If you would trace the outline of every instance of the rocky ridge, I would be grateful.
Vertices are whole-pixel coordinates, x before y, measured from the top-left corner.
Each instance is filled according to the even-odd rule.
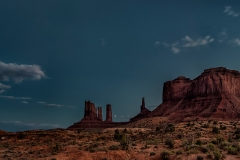
[[[230,119],[235,119],[240,118],[240,73],[235,70],[229,70],[224,67],[214,68],[206,69],[201,75],[196,78],[192,80],[188,78],[181,76],[171,81],[168,81],[164,83],[162,99],[163,99],[163,103],[161,104],[146,117],[159,116],[167,116],[171,120],[179,120],[179,121],[190,118],[203,118]]]

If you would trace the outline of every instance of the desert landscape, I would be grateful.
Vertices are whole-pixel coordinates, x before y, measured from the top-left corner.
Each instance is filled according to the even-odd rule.
[[[109,103],[106,107],[106,120],[103,121],[102,114],[102,107],[95,107],[94,103],[85,100],[84,117],[79,122],[75,123],[66,129],[37,130],[32,130],[20,132],[0,132],[1,137],[0,156],[3,159],[25,159],[72,160],[78,159],[101,160],[140,160],[149,159],[156,160],[160,159],[165,160],[197,160],[210,159],[219,160],[224,159],[231,160],[240,158],[240,124],[239,119],[240,72],[234,70],[230,70],[222,67],[206,69],[200,76],[192,80],[184,77],[179,77],[171,81],[165,82],[163,88],[163,103],[159,105],[155,110],[149,111],[145,106],[145,99],[142,97],[142,103],[140,107],[140,113],[134,117],[128,122],[112,122],[112,109]]]
[[[211,120],[207,121],[195,121],[183,122],[174,124],[170,123],[164,123],[160,118],[151,118],[130,124],[121,128],[113,128],[97,130],[98,129],[73,131],[56,129],[52,130],[34,130],[14,133],[1,131],[0,159],[5,159],[9,160],[13,159],[26,160],[36,159],[43,160],[127,160],[142,160],[146,159],[157,160],[161,159],[166,160],[194,160],[213,159],[218,160],[223,159],[230,160],[239,159],[240,146],[239,142],[240,138],[240,122],[236,121],[215,121]]]
[[[235,160],[240,159],[240,38],[239,32],[240,0],[225,1],[194,0],[144,0],[33,0],[0,0],[0,142],[0,160]]]

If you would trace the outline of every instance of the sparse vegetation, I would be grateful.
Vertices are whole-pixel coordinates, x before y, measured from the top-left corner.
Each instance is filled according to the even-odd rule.
[[[161,151],[161,156],[162,160],[169,160],[170,158],[171,153],[168,151],[163,151],[162,153]]]
[[[119,149],[117,145],[111,145],[109,148],[109,150],[118,150]]]
[[[134,150],[147,159],[151,156],[160,155],[161,159],[171,159],[172,157],[176,157],[176,159],[185,159],[186,156],[190,155],[194,155],[195,159],[210,159],[221,160],[230,156],[237,158],[240,154],[240,146],[239,142],[240,136],[240,128],[236,122],[232,123],[228,122],[218,122],[216,123],[213,121],[209,123],[205,121],[190,121],[190,126],[186,127],[187,123],[169,124],[161,122],[162,123],[148,129],[139,129],[127,128],[127,127],[103,131],[98,130],[96,131],[89,131],[81,130],[81,132],[76,131],[72,132],[67,131],[55,132],[51,131],[47,132],[46,131],[30,132],[19,132],[15,135],[7,137],[1,139],[0,150],[0,158],[13,159],[17,156],[22,158],[27,157],[34,159],[48,158],[47,159],[57,158],[61,155],[70,156],[71,154],[70,150],[77,147],[76,153],[85,152],[89,155],[97,155],[99,152],[111,154],[116,153],[121,155],[121,150],[127,150],[131,151]],[[208,123],[208,128],[200,127]],[[214,127],[218,128],[220,132],[215,132]],[[45,149],[35,149],[35,146],[41,147]],[[20,145],[23,149],[22,151],[18,151]],[[104,158],[103,155],[99,160]],[[227,129],[223,129],[225,125]],[[10,144],[14,143],[14,147]],[[147,121],[144,123],[151,123]]]
[[[150,156],[156,155],[156,153],[154,152],[150,152]]]
[[[197,160],[202,160],[205,159],[201,156],[197,156]]]
[[[214,126],[212,129],[212,132],[216,134],[219,134],[220,133],[219,128]]]
[[[174,148],[174,141],[171,139],[166,139],[165,144],[170,148]]]

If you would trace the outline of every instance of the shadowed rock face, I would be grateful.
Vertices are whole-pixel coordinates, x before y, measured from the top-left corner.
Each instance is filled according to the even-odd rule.
[[[100,107],[96,108],[94,104],[90,101],[85,101],[84,116],[80,122],[75,123],[69,127],[68,128],[68,129],[73,130],[83,129],[98,128],[108,128],[126,124],[128,122],[112,122],[112,112],[111,105],[109,104],[107,104],[106,109],[106,119],[107,120],[103,121],[102,116],[102,107]]]
[[[146,115],[148,115],[151,111],[146,108],[145,105],[145,101],[143,96],[142,100],[142,104],[140,108],[141,110],[139,114],[134,117],[130,119],[130,122],[136,121],[146,117]]]
[[[196,78],[192,80],[188,78],[182,77],[177,78],[172,81],[168,81],[164,83],[163,94],[163,103],[150,113],[148,116],[169,116],[170,119],[175,119],[182,120],[186,118],[210,118],[229,119],[233,119],[240,118],[240,72],[233,70],[229,70],[223,67],[213,68],[204,70],[202,74]]]
[[[112,112],[111,105],[109,104],[107,104],[106,109],[106,120],[104,121],[108,122],[112,122]]]

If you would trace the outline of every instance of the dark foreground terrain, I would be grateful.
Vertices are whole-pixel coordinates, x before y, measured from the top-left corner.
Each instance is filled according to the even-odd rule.
[[[73,160],[77,159],[88,160],[126,160],[163,159],[202,160],[200,159],[240,159],[240,122],[236,121],[215,121],[211,120],[207,121],[193,121],[178,123],[179,124],[164,123],[157,118],[153,118],[151,119],[145,119],[138,123],[130,124],[124,128],[113,128],[101,130],[90,130],[86,131],[82,130],[75,131],[61,130],[35,130],[15,133],[2,131],[0,133],[1,137],[0,144],[0,159],[4,159],[8,160],[15,159],[29,160],[31,159],[54,160]]]

